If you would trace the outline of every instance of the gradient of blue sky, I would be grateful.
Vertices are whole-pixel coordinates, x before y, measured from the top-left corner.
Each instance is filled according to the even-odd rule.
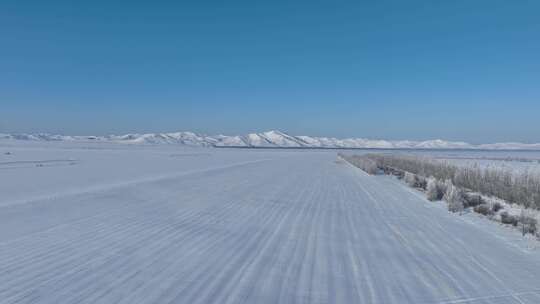
[[[236,134],[277,128],[292,134],[397,139],[418,139],[439,138],[477,142],[510,141],[540,142],[540,2],[497,0],[320,2],[316,1],[154,1],[45,1],[5,0],[0,3],[0,132],[45,132],[69,134],[97,134],[189,130],[207,133]]]

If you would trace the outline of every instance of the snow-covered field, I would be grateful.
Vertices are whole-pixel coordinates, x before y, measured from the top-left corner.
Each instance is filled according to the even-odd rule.
[[[441,204],[432,203],[394,179],[382,176],[369,176],[358,169],[337,160],[334,151],[253,150],[198,148],[175,146],[132,146],[102,143],[90,144],[62,142],[52,143],[11,141],[0,147],[0,303],[416,303],[540,303],[540,249],[514,231],[471,214],[460,216],[449,214]]]

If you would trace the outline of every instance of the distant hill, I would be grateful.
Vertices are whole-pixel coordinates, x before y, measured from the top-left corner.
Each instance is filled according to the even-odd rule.
[[[406,140],[396,141],[353,138],[342,139],[327,137],[295,136],[279,131],[273,130],[260,133],[252,133],[245,135],[230,136],[222,135],[207,135],[190,132],[158,133],[95,136],[78,136],[56,135],[42,133],[36,134],[0,134],[0,140],[54,141],[87,142],[104,142],[134,144],[178,144],[194,146],[217,147],[245,147],[262,148],[266,147],[285,148],[373,148],[396,149],[478,149],[501,150],[505,149],[516,150],[540,150],[540,144],[508,143],[500,143],[475,145],[464,142],[445,141],[440,139],[424,141],[412,141]]]

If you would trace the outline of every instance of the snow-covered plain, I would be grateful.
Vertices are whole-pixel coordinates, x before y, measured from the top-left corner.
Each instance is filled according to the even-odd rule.
[[[100,143],[32,142],[16,143],[11,141],[0,148],[0,303],[476,303],[540,303],[540,251],[514,231],[469,214],[460,217],[449,213],[439,204],[428,202],[419,194],[393,179],[382,176],[370,176],[347,164],[336,160],[335,152],[312,150],[255,150],[192,148],[173,146],[129,146]]]

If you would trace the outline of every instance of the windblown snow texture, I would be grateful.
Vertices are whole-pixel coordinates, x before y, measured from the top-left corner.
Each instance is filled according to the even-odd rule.
[[[369,176],[345,163],[337,162],[334,152],[261,151],[196,149],[178,152],[149,150],[133,151],[129,148],[108,150],[67,150],[50,153],[77,160],[77,164],[56,166],[23,166],[0,170],[0,181],[22,189],[7,191],[0,204],[0,303],[314,303],[540,303],[540,253],[516,245],[492,223],[477,223],[474,219],[452,215],[389,178]],[[23,155],[27,159],[47,156],[47,149],[15,150],[1,159]],[[9,181],[16,175],[26,177],[27,184]],[[34,190],[33,185],[47,185],[52,192]],[[96,175],[92,165],[109,169]],[[60,193],[60,183],[70,187]]]

